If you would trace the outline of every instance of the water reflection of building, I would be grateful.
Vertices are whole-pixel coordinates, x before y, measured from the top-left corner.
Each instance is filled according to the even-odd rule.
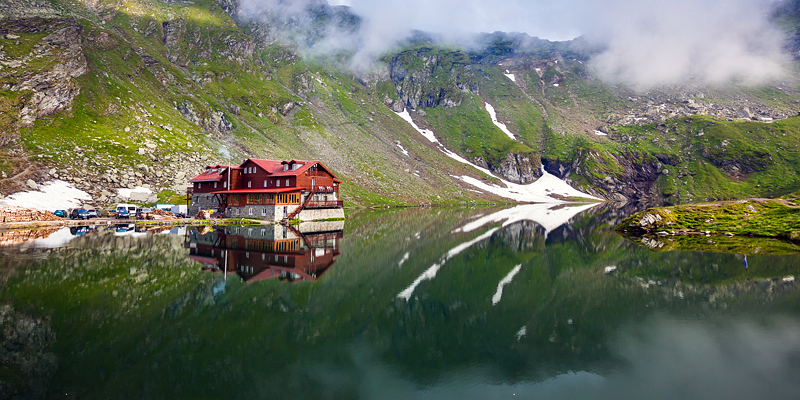
[[[335,222],[313,223],[306,229],[280,225],[235,227],[190,227],[187,232],[186,246],[190,249],[189,258],[203,264],[203,269],[214,273],[237,274],[242,280],[250,282],[276,278],[287,281],[315,281],[332,267],[339,255],[339,242],[343,235],[342,231],[344,220]]]

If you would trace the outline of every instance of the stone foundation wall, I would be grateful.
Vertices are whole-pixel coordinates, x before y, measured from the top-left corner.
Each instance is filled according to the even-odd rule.
[[[309,221],[327,219],[343,219],[345,216],[342,208],[334,208],[330,209],[305,209],[300,212],[298,218],[302,221]]]
[[[300,205],[249,205],[242,207],[230,207],[226,210],[228,218],[249,218],[280,221],[284,216],[284,207],[286,210],[286,215],[290,214]]]
[[[194,217],[200,210],[215,209],[219,207],[219,202],[213,194],[207,193],[193,193],[192,195],[191,206],[189,207],[188,214],[190,217]]]
[[[300,205],[249,205],[242,207],[229,207],[226,211],[226,217],[231,218],[249,218],[278,221],[282,220],[284,216],[292,213]],[[299,213],[297,217],[302,221],[308,221],[326,219],[344,219],[344,214],[343,209],[340,208],[336,209],[305,209]],[[284,207],[286,210],[284,214]]]

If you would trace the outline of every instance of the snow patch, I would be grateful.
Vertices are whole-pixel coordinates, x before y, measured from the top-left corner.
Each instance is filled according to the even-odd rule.
[[[554,83],[553,85],[554,87],[558,87],[561,86],[557,83]]]
[[[472,240],[461,244],[448,251],[442,258],[439,263],[434,264],[422,274],[407,288],[398,294],[397,298],[402,298],[408,301],[416,288],[422,281],[434,279],[440,268],[451,258],[477,243],[490,237],[499,228],[493,228]]]
[[[407,109],[400,113],[395,113],[408,123],[416,130],[425,137],[432,143],[437,143],[438,141],[433,131],[426,129],[422,129],[417,126],[414,122],[407,110]]]
[[[594,130],[594,132],[596,135],[603,136],[607,136],[607,133],[597,130]]]
[[[506,69],[504,74],[503,75],[505,76],[513,82],[516,82],[514,74],[510,73],[509,70]]]
[[[409,154],[408,152],[401,144],[397,143],[396,144],[396,145],[405,156],[409,156]]]
[[[509,131],[505,124],[501,123],[497,119],[495,110],[492,105],[485,101],[485,108],[489,114],[492,121],[495,126],[496,126],[502,131],[510,138],[513,140],[516,140],[515,136]]]
[[[59,209],[67,209],[80,207],[84,201],[91,201],[92,197],[86,192],[76,188],[71,184],[67,182],[59,180],[51,181],[39,186],[39,191],[32,191],[15,193],[5,199],[0,200],[0,204],[53,211]]]
[[[497,304],[501,299],[504,286],[512,282],[514,277],[521,269],[521,265],[522,264],[518,265],[507,275],[499,282],[496,292],[492,298],[492,302],[493,306]]]
[[[501,197],[512,199],[518,201],[553,203],[560,203],[565,201],[558,198],[559,196],[568,197],[578,197],[599,200],[598,198],[582,192],[572,187],[562,180],[544,170],[543,175],[536,181],[530,184],[522,185],[509,182],[498,178],[505,186],[490,184],[469,176],[461,176],[459,179],[482,190],[492,193]]]
[[[598,200],[602,200],[573,188],[564,181],[542,169],[544,175],[533,183],[526,185],[515,184],[496,177],[505,187],[493,184],[488,184],[475,178],[467,176],[454,177],[480,189],[502,197],[518,201],[533,202],[562,203],[566,201],[553,195],[560,195],[566,197],[578,197]],[[395,113],[433,143],[437,143],[439,150],[449,157],[457,161],[470,166],[490,176],[495,177],[489,170],[478,166],[451,151],[439,143],[432,131],[419,128],[412,120],[406,109],[401,113]]]
[[[131,197],[131,194],[135,192],[140,193],[152,194],[152,192],[149,188],[145,188],[140,186],[135,187],[137,188],[131,189],[125,188],[121,188],[117,189],[118,193],[120,197],[129,198]]]

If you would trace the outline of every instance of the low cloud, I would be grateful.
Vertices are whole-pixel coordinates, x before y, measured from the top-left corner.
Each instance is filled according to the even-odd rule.
[[[349,6],[361,19],[357,32],[344,29],[333,21],[322,30],[308,16],[307,9],[325,0],[242,0],[242,12],[252,18],[269,12],[287,26],[305,23],[317,30],[313,38],[303,37],[305,53],[312,56],[324,56],[348,51],[358,70],[407,38],[415,30],[428,32],[444,37],[468,37],[477,32],[520,32],[551,40],[568,40],[582,34],[589,41],[603,45],[604,51],[594,56],[590,64],[602,79],[645,89],[657,85],[690,83],[757,83],[780,77],[786,57],[782,51],[783,35],[770,21],[769,14],[777,3],[770,0],[624,0],[499,0],[492,2],[481,0],[406,0],[401,3],[370,0],[332,0],[331,4]]]

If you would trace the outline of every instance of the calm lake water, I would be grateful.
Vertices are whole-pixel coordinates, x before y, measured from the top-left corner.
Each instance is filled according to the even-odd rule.
[[[357,213],[345,221],[296,227],[195,227],[140,231],[129,225],[0,235],[0,321],[4,342],[0,354],[0,398],[128,399],[645,399],[800,399],[800,284],[800,255],[748,255],[746,268],[742,255],[709,252],[654,252],[615,233],[612,226],[631,212],[608,205],[578,206],[526,205],[502,209],[431,208]]]

